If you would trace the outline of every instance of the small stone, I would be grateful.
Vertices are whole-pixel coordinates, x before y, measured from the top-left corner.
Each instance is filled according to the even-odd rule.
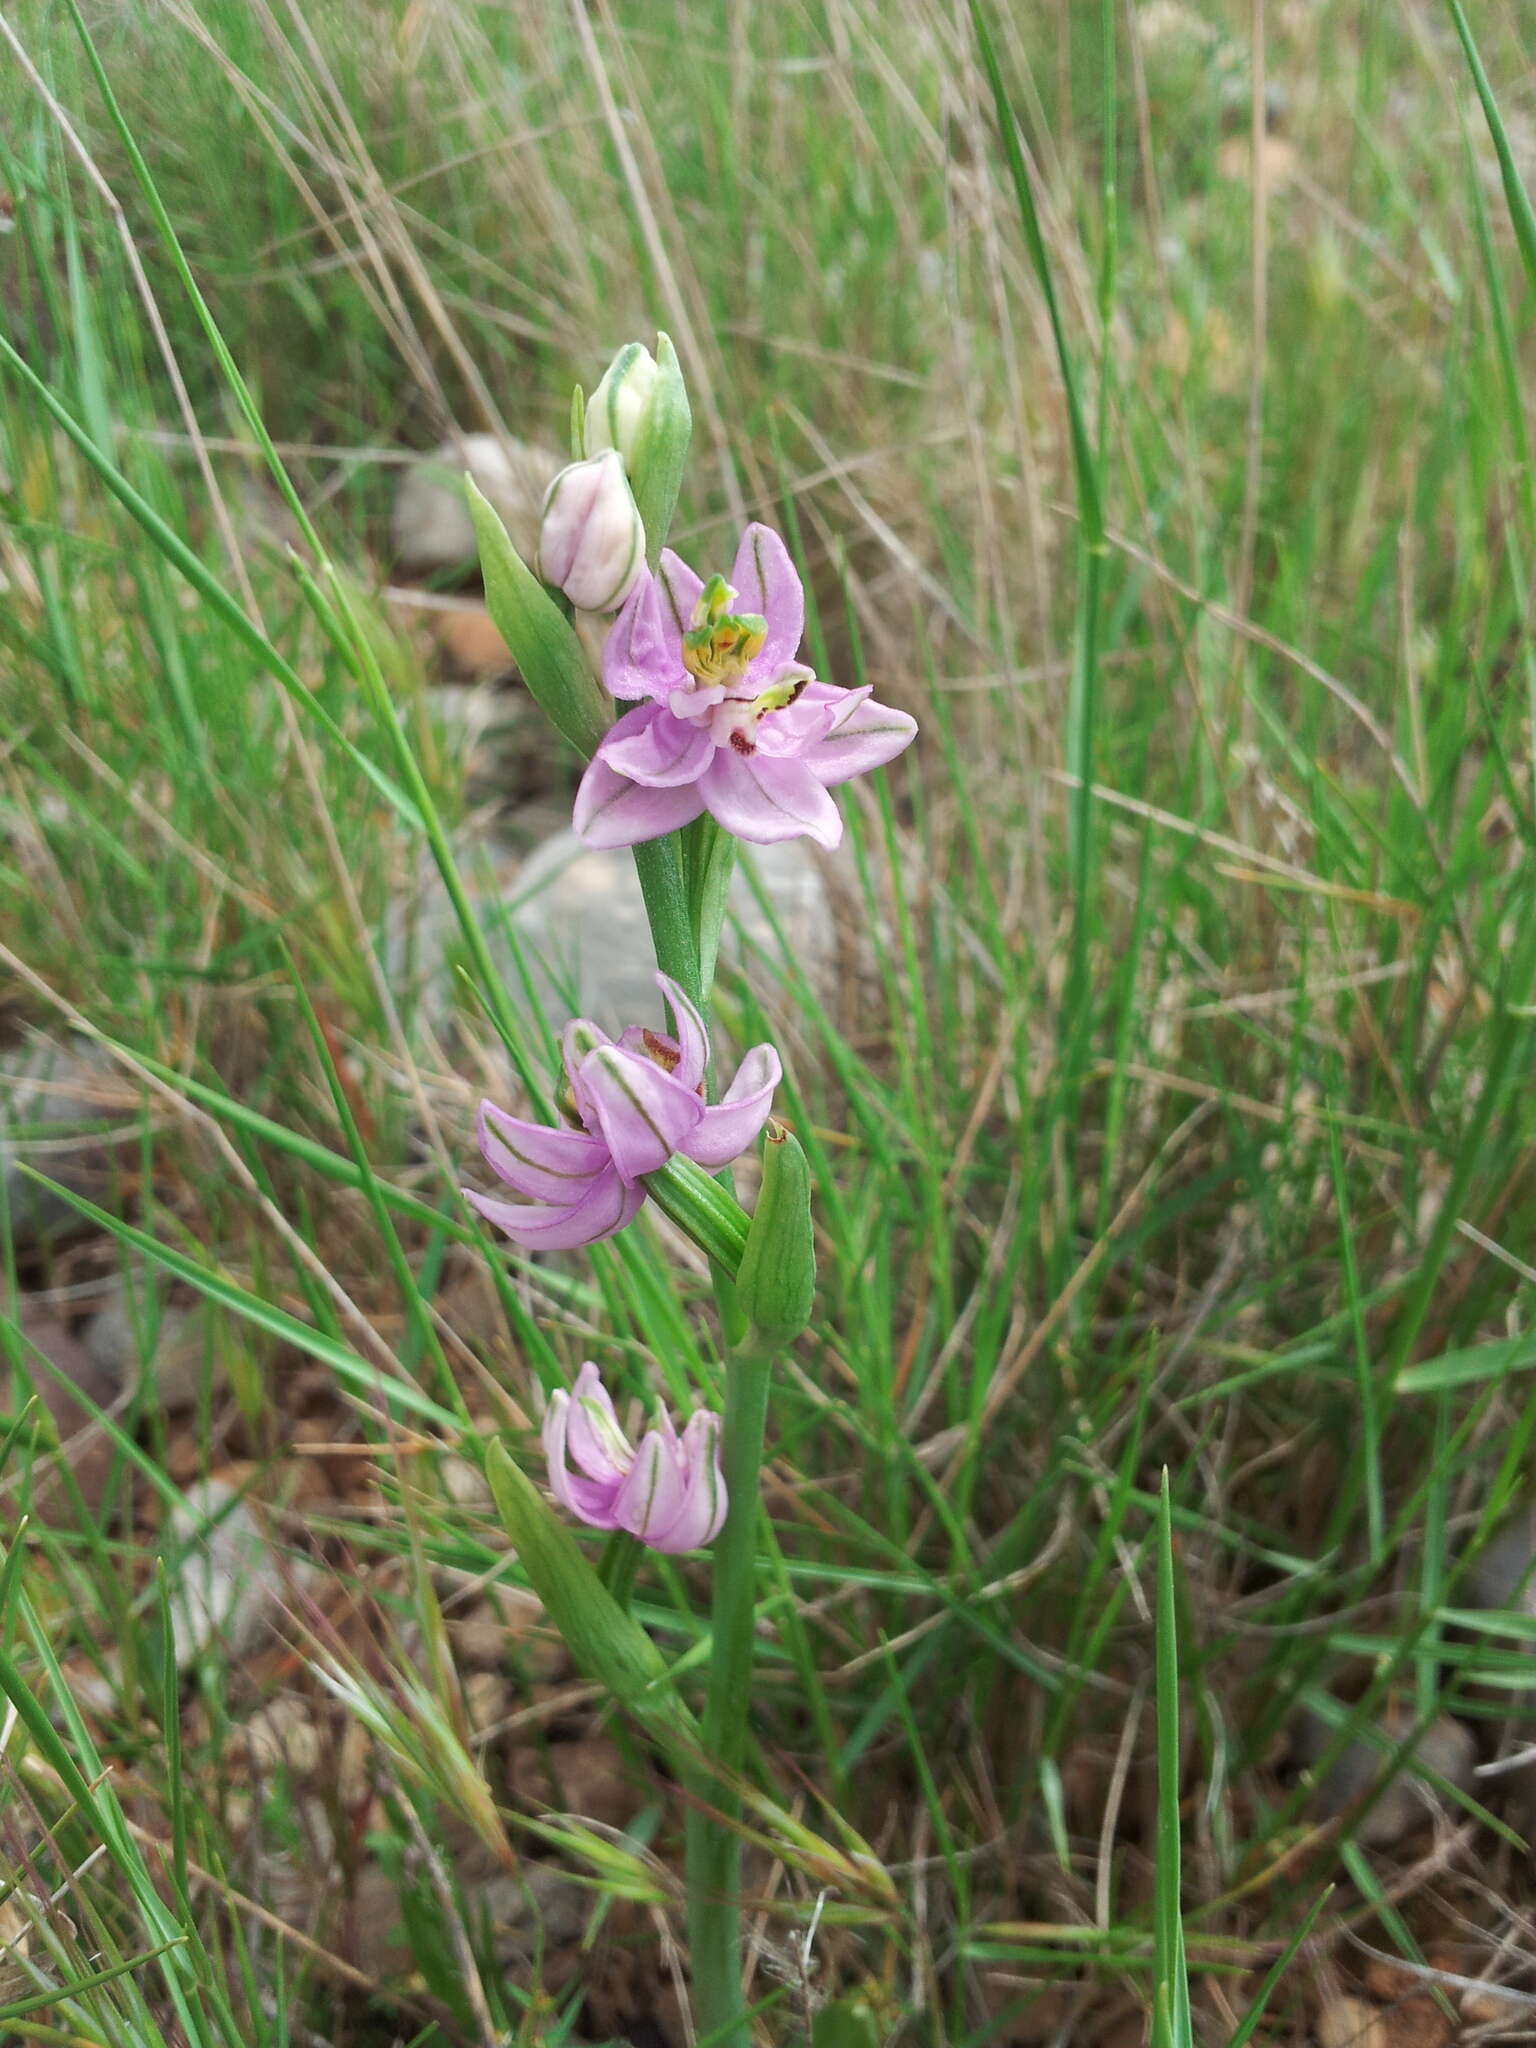
[[[531,1748],[516,1752],[508,1775],[513,1790],[532,1805],[545,1806],[614,1828],[622,1828],[634,1815],[638,1800],[615,1747],[604,1737],[594,1736],[547,1745],[542,1751]]]
[[[527,1608],[510,1601],[506,1605],[507,1627],[505,1654],[513,1671],[524,1683],[533,1687],[567,1682],[574,1668],[570,1653],[560,1635],[544,1616],[542,1608],[531,1614]]]
[[[114,1147],[138,1131],[139,1100],[108,1055],[91,1041],[39,1039],[19,1050],[0,1055],[0,1168],[13,1243],[24,1252],[43,1241],[92,1227],[61,1197],[20,1170],[25,1163],[70,1191],[102,1204],[111,1201]]]
[[[467,1672],[494,1671],[500,1668],[506,1657],[508,1646],[507,1630],[487,1608],[448,1623],[448,1632],[457,1668]]]
[[[440,1461],[439,1476],[446,1498],[456,1505],[478,1509],[489,1509],[494,1505],[490,1489],[482,1471],[471,1461],[450,1452]]]
[[[472,572],[478,559],[475,533],[462,486],[466,470],[499,514],[517,551],[530,563],[536,554],[540,514],[545,491],[562,464],[559,456],[521,441],[473,432],[450,440],[410,466],[401,481],[392,514],[392,539],[400,565],[418,575]]]
[[[1536,1616],[1536,1507],[1518,1514],[1490,1539],[1467,1571],[1458,1603],[1470,1608],[1498,1610]]]
[[[1446,1714],[1432,1723],[1351,1835],[1365,1847],[1383,1848],[1395,1845],[1443,1811],[1443,1802],[1434,1787],[1416,1772],[1429,1771],[1465,1792],[1472,1789],[1476,1742],[1469,1728]],[[1413,1721],[1402,1709],[1389,1708],[1381,1725],[1382,1748],[1362,1737],[1352,1739],[1327,1767],[1315,1789],[1315,1807],[1325,1819],[1348,1814],[1373,1792],[1390,1766],[1388,1750],[1408,1737]],[[1327,1752],[1333,1733],[1320,1721],[1310,1721],[1302,1732],[1301,1745],[1307,1755],[1316,1759]]]
[[[1376,2008],[1356,1997],[1342,1996],[1331,2000],[1319,2010],[1315,2027],[1317,2048],[1393,2048],[1381,2015]]]
[[[511,674],[515,666],[506,643],[484,606],[472,605],[433,612],[429,631],[449,675],[462,681],[477,682],[493,681]]]
[[[114,1458],[113,1443],[84,1402],[110,1412],[122,1391],[121,1381],[105,1369],[50,1310],[22,1298],[17,1319],[26,1344],[17,1346],[20,1362],[16,1370],[11,1405],[17,1411],[34,1393],[52,1422],[75,1483],[89,1512],[101,1511]],[[55,1472],[38,1472],[32,1500],[33,1509],[48,1519],[70,1518],[76,1513],[69,1488]],[[26,1346],[31,1345],[57,1369],[51,1372]],[[0,1372],[6,1355],[0,1350]]]
[[[367,1805],[373,1794],[373,1739],[367,1728],[354,1718],[345,1723],[335,1759],[335,1788],[341,1810],[351,1815]]]
[[[1453,2039],[1454,2023],[1434,1999],[1421,1993],[1390,2005],[1382,2015],[1390,2048],[1444,2048]]]
[[[253,1771],[264,1777],[283,1769],[297,1777],[311,1777],[320,1767],[324,1747],[311,1704],[298,1696],[286,1695],[267,1704],[245,1724],[246,1751]]]
[[[154,1312],[141,1295],[132,1304],[121,1276],[113,1278],[105,1301],[83,1330],[82,1342],[101,1370],[122,1387],[133,1383],[143,1372],[160,1407],[176,1408],[194,1405],[211,1378],[213,1357],[207,1309],[201,1304],[185,1307],[166,1305]]]
[[[171,1607],[177,1666],[183,1668],[216,1643],[230,1658],[249,1654],[278,1622],[294,1581],[306,1568],[284,1565],[278,1560],[249,1503],[225,1482],[211,1477],[188,1489],[183,1504],[172,1514],[162,1547],[172,1574]]]
[[[448,1030],[464,1001],[456,972],[468,959],[458,918],[433,861],[423,858],[414,881],[390,902],[384,924],[383,955],[385,971],[408,1022],[439,1037]],[[490,913],[512,886],[519,865],[516,853],[496,840],[463,840],[453,848],[466,889],[488,941],[495,970],[510,980],[515,970]]]
[[[482,1734],[508,1718],[511,1707],[511,1690],[505,1678],[495,1670],[482,1670],[467,1674],[463,1686],[465,1708],[471,1728],[476,1734]]]
[[[1536,2019],[1536,2012],[1530,2004],[1502,1992],[1492,1985],[1465,1992],[1461,2000],[1461,2016],[1468,2027],[1499,2027],[1505,2029],[1531,2025]]]
[[[1493,1536],[1466,1572],[1456,1605],[1472,1612],[1485,1611],[1536,1619],[1536,1507],[1518,1513]],[[1492,1632],[1482,1639],[1491,1660],[1496,1656],[1504,1666],[1499,1682],[1481,1686],[1474,1666],[1466,1672],[1466,1684],[1494,1707],[1499,1718],[1486,1724],[1502,1755],[1511,1756],[1530,1747],[1536,1736],[1536,1643],[1523,1642],[1507,1634]],[[1491,1771],[1480,1787],[1480,1795],[1502,1808],[1511,1823],[1529,1837],[1536,1828],[1536,1760],[1508,1770]],[[1510,1686],[1510,1659],[1523,1655],[1531,1664],[1531,1686]]]
[[[498,1957],[504,1961],[527,1955],[532,1949],[572,1950],[580,1943],[599,1895],[572,1880],[554,1864],[528,1860],[517,1873],[492,1877],[476,1889],[475,1902],[490,1920]]]

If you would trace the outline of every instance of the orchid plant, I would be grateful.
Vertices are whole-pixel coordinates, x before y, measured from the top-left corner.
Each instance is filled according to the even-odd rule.
[[[480,1105],[479,1151],[492,1176],[521,1199],[466,1188],[469,1207],[526,1253],[557,1252],[598,1242],[631,1225],[649,1194],[711,1259],[725,1355],[724,1415],[697,1406],[680,1430],[666,1410],[632,1443],[594,1362],[548,1396],[542,1429],[549,1491],[566,1516],[609,1537],[598,1567],[502,1444],[490,1447],[487,1472],[520,1562],[577,1659],[668,1748],[690,1791],[686,1852],[695,2027],[716,2048],[748,2048],[751,2030],[743,2001],[740,1854],[752,1659],[760,1480],[772,1369],[809,1322],[815,1279],[808,1163],[792,1132],[770,1115],[783,1067],[774,1046],[753,1046],[717,1100],[707,1020],[713,970],[737,841],[766,844],[802,835],[831,849],[843,831],[832,788],[893,760],[916,735],[911,716],[818,678],[802,658],[805,594],[784,540],[762,523],[745,529],[729,573],[701,576],[663,545],[685,471],[692,421],[676,354],[662,335],[655,355],[635,342],[620,350],[590,399],[573,404],[573,461],[547,493],[536,572],[520,560],[494,511],[468,482],[490,609],[533,696],[586,758],[573,823],[589,845],[634,848],[670,1031],[634,1024],[614,1039],[582,1017],[565,1027],[558,1123],[529,1120],[490,1100]],[[702,1723],[677,1698],[657,1650],[628,1610],[628,1588],[644,1550],[673,1554],[714,1546],[708,1679]],[[739,1209],[725,1171],[763,1138],[762,1179],[752,1216]],[[575,610],[614,614],[595,675],[572,621]]]

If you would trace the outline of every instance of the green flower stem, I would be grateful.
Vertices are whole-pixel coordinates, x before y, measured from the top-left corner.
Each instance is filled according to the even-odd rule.
[[[721,932],[739,843],[705,814],[684,832],[683,867],[688,891],[691,920],[697,944],[705,1014],[712,991]]]
[[[636,845],[632,850],[646,908],[658,968],[680,984],[691,1001],[703,1011],[705,995],[700,972],[699,943],[689,904],[680,844],[676,833]]]
[[[618,1529],[608,1539],[599,1558],[598,1575],[621,1609],[628,1609],[639,1563],[644,1553],[644,1548],[636,1538]]]
[[[736,1825],[741,1803],[737,1788],[747,1751],[747,1712],[752,1690],[758,1515],[765,1426],[773,1357],[749,1336],[729,1356],[722,1437],[722,1464],[729,1502],[726,1520],[714,1550],[711,1659],[701,1742],[712,1769],[695,1780],[686,1836],[689,1937],[697,2033],[716,2048],[749,2048],[750,2030],[742,1996],[741,1843]]]
[[[691,1237],[727,1277],[734,1277],[744,1254],[750,1221],[728,1188],[683,1155],[675,1155],[653,1173],[645,1176],[646,1189],[665,1214]],[[728,1330],[727,1343],[733,1342],[736,1334]]]

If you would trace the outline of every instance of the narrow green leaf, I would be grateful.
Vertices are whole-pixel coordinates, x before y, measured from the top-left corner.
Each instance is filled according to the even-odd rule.
[[[1405,1394],[1437,1393],[1489,1380],[1501,1380],[1512,1373],[1536,1366],[1536,1332],[1519,1337],[1458,1349],[1401,1369],[1394,1382],[1396,1391]]]
[[[1166,1466],[1162,1471],[1157,1516],[1156,1699],[1158,1786],[1154,1907],[1158,1985],[1153,2040],[1165,2040],[1173,2048],[1192,2048],[1193,2035],[1182,1918],[1182,1854],[1180,1812],[1181,1761],[1176,1591],[1172,1536],[1173,1524],[1169,1475]]]
[[[186,1943],[189,1937],[180,1935],[139,1955],[67,1983],[0,2005],[0,2021],[15,2020],[32,2012],[61,2004],[130,1974]]]
[[[1493,140],[1510,215],[1526,274],[1532,289],[1536,291],[1536,216],[1519,173],[1510,140],[1460,0],[1447,0],[1451,14]]]

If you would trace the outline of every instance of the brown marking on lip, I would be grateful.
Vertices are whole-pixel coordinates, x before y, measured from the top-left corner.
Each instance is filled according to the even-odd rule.
[[[653,1062],[669,1073],[675,1071],[681,1061],[681,1050],[670,1041],[646,1027],[642,1034],[646,1052]]]
[[[730,744],[737,753],[743,756],[752,756],[756,751],[755,744],[738,728],[730,733]]]

